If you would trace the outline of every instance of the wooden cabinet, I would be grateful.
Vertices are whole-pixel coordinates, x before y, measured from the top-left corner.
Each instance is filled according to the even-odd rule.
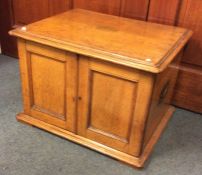
[[[192,35],[191,31],[181,28],[164,26],[140,21],[114,17],[84,10],[73,10],[23,27],[10,32],[10,34],[18,37],[18,44],[22,82],[22,87],[24,103],[24,109],[23,113],[16,115],[18,120],[38,127],[88,147],[137,167],[142,167],[152,151],[155,144],[173,113],[174,109],[170,104],[171,99],[178,72],[178,68],[184,46]]]

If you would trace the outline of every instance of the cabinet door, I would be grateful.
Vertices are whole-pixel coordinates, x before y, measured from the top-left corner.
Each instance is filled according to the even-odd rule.
[[[152,81],[152,77],[151,77],[133,69],[128,69],[118,65],[92,60],[89,58],[83,57],[79,59],[79,92],[78,113],[78,134],[97,142],[124,152],[137,156],[140,152],[141,142],[145,120],[149,103],[149,98],[151,94]]]
[[[75,128],[75,110],[76,105],[75,99],[77,86],[76,84],[77,60],[76,55],[60,50],[50,47],[30,42],[26,42],[19,40],[19,50],[21,73],[22,79],[22,83],[24,102],[24,113],[45,122],[68,130],[74,132]]]

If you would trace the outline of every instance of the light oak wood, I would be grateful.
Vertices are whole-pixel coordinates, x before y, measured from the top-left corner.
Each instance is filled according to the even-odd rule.
[[[182,48],[191,35],[191,32],[185,29],[129,20],[81,10],[74,10],[30,25],[26,28],[17,29],[9,33],[18,37],[18,44],[24,106],[24,112],[18,115],[17,119],[23,122],[33,125],[91,148],[118,159],[137,167],[142,167],[149,156],[154,146],[166,125],[174,110],[170,105],[172,94],[178,71],[178,67],[182,53]],[[124,35],[126,40],[118,45],[124,47],[118,53],[117,41],[114,36],[121,38],[122,40]],[[154,62],[149,64],[148,60],[144,60],[147,54],[155,57],[149,61]],[[97,17],[87,21],[87,16],[93,14]],[[135,31],[139,31],[139,33],[132,33],[129,27],[133,27]],[[63,18],[63,25],[63,29],[58,25]],[[152,38],[156,29],[156,41]],[[164,34],[166,40],[161,41]],[[138,58],[133,58],[134,54],[138,55]],[[126,60],[126,54],[130,55]],[[160,54],[166,54],[163,58]],[[102,22],[102,26],[97,22]],[[122,45],[125,43],[132,45]],[[158,63],[161,67],[156,67]],[[142,33],[142,27],[145,29]],[[120,31],[112,31],[115,29]]]
[[[170,105],[173,93],[174,87],[176,82],[179,69],[179,65],[182,55],[182,51],[181,51],[168,67],[168,68],[159,74],[156,74],[154,78],[155,84],[153,91],[151,102],[150,111],[149,115],[147,119],[147,124],[145,129],[144,140],[144,145],[146,145],[150,139],[152,135],[161,121],[164,114],[170,107]]]
[[[101,59],[124,65],[131,67],[158,73],[165,69],[179,51],[185,44],[191,36],[192,32],[186,29],[145,22],[101,14],[84,10],[76,9],[32,24],[26,26],[26,31],[19,29],[10,32],[10,34],[30,40],[53,46],[58,48]],[[105,39],[110,37],[110,40]]]
[[[174,97],[172,101],[173,104],[180,107],[197,112],[202,113],[202,100],[199,98],[195,98],[201,95],[202,83],[199,82],[196,87],[197,80],[202,79],[201,75],[202,73],[202,58],[201,45],[202,41],[201,18],[202,0],[45,0],[41,1],[37,0],[0,0],[0,32],[1,48],[2,54],[9,55],[17,58],[17,54],[16,39],[8,35],[9,30],[44,18],[73,8],[81,8],[114,15],[159,23],[185,27],[194,31],[194,35],[185,50],[185,53],[182,59],[182,63],[180,67],[180,73],[175,90]]]
[[[140,132],[143,126],[138,123],[143,123],[146,119],[150,96],[151,96],[153,84],[153,76],[133,69],[125,69],[124,67],[97,61],[85,57],[80,58],[79,81],[79,96],[83,98],[78,102],[78,134],[90,139],[104,144],[130,154],[138,156],[140,152],[140,144],[142,139],[142,135]]]
[[[75,54],[70,53],[50,47],[45,46],[37,43],[29,42],[25,43],[22,39],[18,41],[21,72],[22,79],[22,83],[24,102],[24,109],[27,114],[51,124],[53,124],[59,127],[67,129],[75,133],[75,125],[76,100],[72,97],[75,97],[77,92],[76,90],[77,84],[77,60]]]

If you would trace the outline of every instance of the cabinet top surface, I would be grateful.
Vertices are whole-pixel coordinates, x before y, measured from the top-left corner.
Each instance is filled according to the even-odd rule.
[[[48,45],[62,49],[97,58],[106,60],[120,64],[152,72],[160,72],[167,66],[186,43],[193,33],[189,30],[177,27],[163,25],[119,17],[78,9],[76,9],[27,25],[27,26],[10,31],[10,34],[18,37]]]

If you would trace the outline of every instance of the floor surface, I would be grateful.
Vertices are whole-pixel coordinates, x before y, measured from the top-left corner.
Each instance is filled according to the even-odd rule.
[[[160,140],[156,146],[154,151],[144,169],[140,170],[135,169],[120,162],[91,150],[36,128],[25,125],[16,121],[15,115],[22,110],[22,104],[18,65],[18,60],[8,57],[0,55],[0,175],[202,175],[202,115],[179,109],[176,110],[168,126]]]

